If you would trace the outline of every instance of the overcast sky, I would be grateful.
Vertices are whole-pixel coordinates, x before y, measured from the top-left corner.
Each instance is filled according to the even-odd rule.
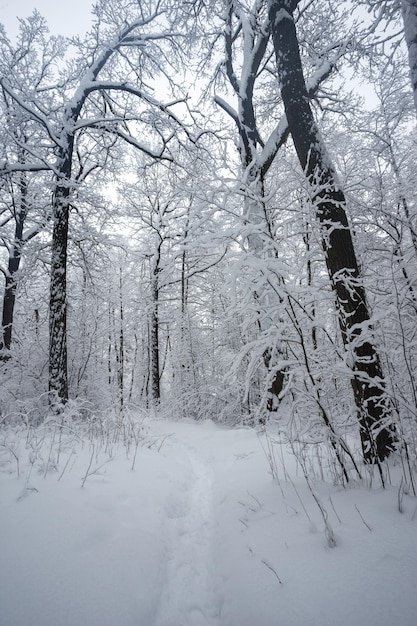
[[[18,29],[18,24],[17,17],[26,17],[30,15],[35,8],[47,19],[50,30],[52,34],[59,34],[69,36],[77,34],[83,35],[89,28],[92,22],[91,9],[94,0],[0,0],[0,22],[5,25],[7,34],[10,38],[14,37]]]

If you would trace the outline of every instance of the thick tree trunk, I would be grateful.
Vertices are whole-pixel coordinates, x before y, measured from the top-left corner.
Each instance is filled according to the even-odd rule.
[[[417,0],[402,0],[401,5],[404,24],[404,32],[406,43],[408,50],[410,70],[410,75],[413,93],[415,109],[417,115]]]
[[[317,216],[321,225],[323,247],[328,271],[337,302],[341,332],[345,347],[351,353],[353,374],[351,382],[358,414],[364,461],[373,462],[386,458],[394,448],[395,438],[393,430],[388,423],[389,408],[383,386],[382,370],[378,354],[369,339],[370,316],[345,210],[345,200],[343,192],[336,185],[335,174],[326,152],[312,113],[304,79],[295,25],[293,17],[291,0],[270,0],[270,19],[282,96],[290,130],[298,157],[313,190]]]
[[[52,404],[59,404],[66,403],[68,399],[67,334],[67,253],[69,218],[70,184],[72,160],[72,153],[73,141],[70,141],[70,146],[64,155],[60,158],[61,164],[60,171],[61,177],[57,182],[54,198],[53,211],[53,218],[54,222],[53,229],[51,263],[49,341],[49,390]]]

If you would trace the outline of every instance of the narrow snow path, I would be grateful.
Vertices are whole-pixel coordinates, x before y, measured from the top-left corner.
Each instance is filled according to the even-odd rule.
[[[263,437],[249,428],[228,428],[209,421],[202,423],[148,419],[136,450],[132,438],[129,449],[110,440],[82,440],[70,431],[61,438],[41,427],[33,432],[6,433],[0,443],[0,626],[236,626],[393,626],[415,626],[417,611],[415,584],[417,572],[417,501],[409,492],[399,496],[400,466],[390,465],[391,484],[385,488],[356,484],[344,490],[312,472],[311,484],[333,527],[338,545],[329,549],[322,516],[290,450],[276,445],[273,451],[279,480],[273,480],[261,445]]]
[[[214,476],[212,468],[195,450],[179,441],[177,437],[172,437],[169,444],[175,449],[176,456],[186,465],[187,478],[184,485],[184,491],[173,493],[163,512],[167,519],[168,533],[171,543],[167,556],[167,570],[158,613],[155,626],[218,626],[221,612],[222,598],[218,588],[213,560],[213,532],[214,528],[213,487]]]

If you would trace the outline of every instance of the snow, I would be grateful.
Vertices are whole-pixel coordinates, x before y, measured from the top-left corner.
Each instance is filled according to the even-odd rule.
[[[415,626],[417,619],[417,500],[406,494],[401,499],[402,514],[398,509],[397,467],[390,467],[391,483],[384,491],[375,477],[372,487],[357,483],[346,489],[319,478],[316,472],[308,474],[315,495],[323,505],[336,538],[336,547],[328,547],[322,517],[293,454],[285,446],[273,445],[278,477],[273,479],[264,449],[268,442],[263,434],[248,428],[230,428],[212,423],[176,422],[148,417],[137,429],[115,439],[108,430],[81,440],[71,427],[62,432],[51,427],[7,432],[0,441],[0,622],[1,626],[324,626]]]
[[[410,71],[410,76],[413,90],[414,102],[416,110],[417,112],[417,8],[416,3],[411,0],[402,0],[401,4],[404,24],[404,34],[408,50]]]

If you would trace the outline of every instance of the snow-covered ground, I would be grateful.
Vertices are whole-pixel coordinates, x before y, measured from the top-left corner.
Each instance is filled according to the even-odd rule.
[[[345,490],[310,473],[312,492],[289,449],[275,445],[274,454],[279,479],[273,479],[262,445],[267,446],[266,437],[246,428],[230,429],[210,422],[200,423],[147,419],[139,434],[119,436],[116,444],[108,433],[82,443],[73,431],[31,431],[25,435],[10,431],[0,442],[0,626],[417,626],[417,500],[401,493],[395,477],[384,491],[375,476],[372,487],[357,483]],[[323,513],[329,522],[325,533]],[[336,545],[329,546],[333,531]]]

